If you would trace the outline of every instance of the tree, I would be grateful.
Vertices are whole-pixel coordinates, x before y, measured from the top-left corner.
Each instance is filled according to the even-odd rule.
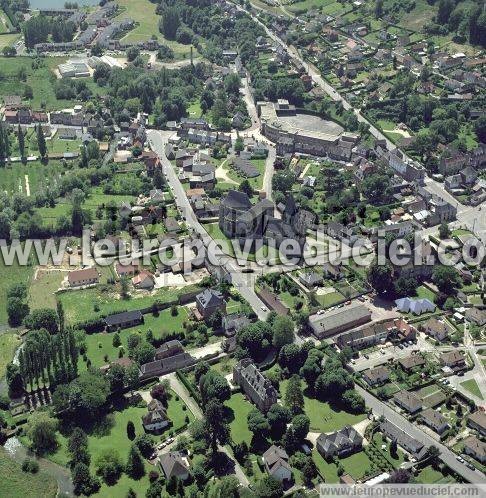
[[[69,409],[85,417],[94,417],[105,404],[110,392],[110,388],[108,380],[101,373],[92,371],[82,373],[74,380],[69,385]]]
[[[19,124],[17,132],[18,144],[19,152],[22,159],[26,158],[25,157],[25,136]]]
[[[275,320],[273,324],[273,344],[276,348],[280,349],[284,345],[292,343],[294,339],[294,325],[293,321],[289,318],[284,316],[278,316]]]
[[[414,294],[418,286],[418,281],[414,278],[408,278],[404,276],[400,276],[393,284],[396,296],[409,296]]]
[[[303,468],[302,469],[302,473],[304,478],[304,482],[308,485],[311,485],[313,480],[317,477],[318,473],[316,465],[313,460],[312,458],[307,458]]]
[[[397,440],[393,438],[390,444],[390,454],[392,458],[397,459],[398,457],[398,449]]]
[[[368,276],[367,274],[368,281],[378,294],[383,294],[393,289],[392,274],[392,269],[389,264],[383,265],[373,264],[368,270]]]
[[[26,317],[24,321],[24,325],[28,328],[32,330],[38,330],[43,329],[47,330],[51,334],[57,334],[59,330],[58,325],[58,316],[55,310],[51,309],[43,308],[45,309],[38,309],[34,310]]]
[[[230,434],[229,426],[225,420],[223,404],[213,398],[206,405],[204,420],[204,426],[206,430],[206,438],[212,450],[213,457],[217,451],[218,443],[222,445],[226,444],[229,440]]]
[[[303,414],[300,414],[295,416],[292,420],[292,424],[294,431],[296,437],[301,441],[306,438],[309,431],[310,425],[310,421],[307,415]]]
[[[347,405],[352,412],[357,413],[363,413],[365,409],[365,403],[363,398],[358,392],[353,389],[349,389],[344,392],[342,398],[343,402]]]
[[[27,436],[31,442],[32,448],[36,453],[41,454],[54,450],[57,446],[56,432],[58,423],[56,419],[52,417],[47,413],[42,411],[35,412],[29,417],[27,425]]]
[[[17,297],[11,297],[7,299],[7,308],[8,322],[12,327],[16,327],[22,324],[23,320],[27,317],[30,311],[29,305],[27,303],[24,299]]]
[[[135,439],[136,435],[134,423],[130,420],[127,423],[127,429],[126,427],[127,435],[128,439],[133,440]]]
[[[303,395],[300,377],[297,375],[293,375],[289,380],[286,390],[285,397],[285,404],[289,409],[292,414],[295,415],[302,413],[304,406],[304,397]]]
[[[242,192],[246,193],[248,196],[252,196],[253,194],[253,189],[248,179],[244,179],[240,184],[238,188],[239,191]]]
[[[140,343],[140,345],[136,347],[132,354],[133,359],[140,365],[147,363],[154,360],[155,354],[155,347],[147,342]]]
[[[440,226],[439,227],[439,235],[441,239],[446,239],[450,237],[450,233],[451,233],[448,225],[446,222],[442,222]]]
[[[130,449],[127,462],[125,468],[125,473],[133,479],[137,480],[141,478],[145,473],[145,469],[140,452],[137,446],[133,444]]]
[[[257,409],[253,409],[248,413],[247,420],[248,427],[251,432],[258,438],[262,437],[270,428],[268,421],[264,415]]]
[[[374,13],[376,18],[378,19],[382,17],[383,15],[383,0],[376,0],[375,4],[375,8]]]
[[[44,159],[46,156],[47,152],[47,148],[44,133],[41,125],[37,125],[37,138],[38,148],[40,156]]]
[[[124,388],[125,382],[126,373],[124,368],[120,364],[116,364],[116,363],[111,365],[106,375],[109,383],[111,392],[115,392],[120,391]]]
[[[6,380],[9,392],[12,395],[17,395],[21,394],[24,388],[24,384],[19,366],[13,363],[8,363],[6,370]]]
[[[113,338],[112,343],[113,347],[117,348],[121,345],[121,341],[120,336],[118,332],[115,332],[113,336]]]
[[[460,283],[460,279],[459,275],[457,271],[454,267],[442,265],[439,265],[434,268],[432,278],[433,282],[436,284],[440,291],[448,295],[450,295],[453,291]]]
[[[287,344],[282,347],[279,354],[278,361],[279,365],[283,368],[287,369],[289,372],[294,373],[298,372],[302,365],[305,355],[301,352],[300,348],[297,344],[291,343],[293,344]]]
[[[232,394],[227,380],[215,370],[210,370],[200,378],[199,385],[200,390],[203,401],[204,404],[212,400],[216,400],[221,403],[228,400]]]
[[[80,427],[75,427],[69,438],[68,445],[68,451],[71,457],[70,465],[74,467],[76,464],[82,463],[89,466],[90,462],[90,456],[88,450],[88,439],[86,434]]]
[[[438,464],[440,455],[440,450],[436,446],[432,445],[428,448],[427,452],[426,457],[430,462],[433,467],[436,468]]]
[[[291,419],[291,415],[290,410],[286,407],[276,404],[274,404],[269,410],[267,414],[267,418],[270,425],[271,430],[274,435],[278,435],[282,434],[285,430],[287,423],[289,423]]]
[[[123,466],[117,451],[111,448],[102,451],[100,455],[97,459],[95,463],[97,475],[103,478],[103,479],[108,485],[112,485],[116,483],[120,477],[123,470]]]
[[[153,442],[151,438],[148,434],[142,434],[135,439],[134,444],[135,444],[142,455],[147,458],[148,457],[152,454],[153,450]]]
[[[236,140],[235,141],[234,148],[235,152],[239,153],[244,150],[244,143],[242,138],[238,136]]]
[[[76,464],[72,470],[72,477],[74,489],[75,494],[78,495],[82,494],[88,496],[98,491],[100,487],[100,484],[98,480],[90,474],[89,468],[85,463]]]
[[[389,478],[386,482],[388,483],[392,483],[405,484],[409,482],[412,476],[410,472],[404,469],[397,469],[392,472]]]
[[[255,491],[258,498],[280,498],[283,494],[283,487],[281,482],[271,476],[265,476],[257,483]]]
[[[180,25],[180,20],[179,13],[176,7],[168,7],[165,11],[159,25],[159,29],[164,36],[168,40],[175,40],[178,29]]]
[[[308,356],[299,372],[300,374],[305,380],[308,386],[312,389],[314,389],[315,383],[320,374],[322,370],[321,365],[322,357],[322,353],[317,350],[311,350]]]

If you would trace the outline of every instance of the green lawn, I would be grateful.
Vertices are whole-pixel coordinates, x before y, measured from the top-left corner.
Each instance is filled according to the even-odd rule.
[[[22,471],[20,465],[11,459],[3,448],[0,448],[0,495],[4,498],[53,498],[57,496],[58,486],[54,478],[41,471],[37,474],[27,474]]]
[[[169,309],[161,311],[158,317],[155,317],[151,314],[144,315],[145,324],[135,327],[121,330],[119,333],[123,347],[127,352],[127,341],[129,336],[133,334],[140,334],[143,339],[148,329],[152,330],[153,334],[156,339],[161,339],[168,334],[175,332],[183,332],[183,322],[188,319],[188,314],[186,308],[178,306],[178,316],[172,317]],[[103,333],[88,334],[86,337],[87,355],[93,367],[99,367],[107,363],[105,359],[105,354],[108,358],[108,361],[115,361],[118,357],[118,348],[113,347],[113,339],[114,333]],[[85,371],[86,367],[81,356],[78,361],[78,368]]]
[[[240,443],[244,441],[249,445],[251,444],[252,434],[248,428],[247,421],[247,414],[254,408],[252,404],[245,400],[244,396],[240,393],[236,393],[231,396],[230,400],[226,401],[225,405],[228,409],[228,418],[230,422],[231,438],[236,443]]]
[[[116,0],[123,10],[118,17],[119,19],[130,18],[134,20],[138,25],[125,36],[121,41],[128,42],[135,42],[148,40],[154,35],[158,37],[162,43],[169,46],[174,51],[175,59],[185,59],[190,57],[190,46],[181,44],[175,41],[166,40],[159,30],[159,22],[161,17],[156,14],[156,4],[147,0],[138,0],[135,2],[132,0]],[[197,56],[197,51],[194,47],[194,56]]]
[[[251,161],[253,165],[259,172],[259,176],[247,179],[254,190],[261,190],[263,186],[263,182],[265,167],[266,159],[252,159]],[[236,169],[233,169],[233,167],[228,165],[225,169],[227,169],[228,177],[237,182],[240,183],[247,178],[239,173]]]
[[[332,306],[338,303],[343,301],[344,297],[340,292],[334,291],[336,292],[332,292],[325,294],[317,294],[315,295],[316,299],[320,304],[322,307],[327,308]]]
[[[0,65],[3,77],[0,81],[0,95],[23,95],[27,86],[31,87],[33,91],[33,98],[30,103],[34,109],[40,109],[43,105],[50,110],[56,110],[71,107],[77,102],[71,100],[58,100],[55,95],[55,87],[56,77],[53,71],[59,64],[66,61],[67,57],[51,57],[43,58],[44,66],[36,69],[31,68],[34,58],[30,57],[20,57],[8,58],[0,57]],[[100,93],[100,89],[92,80],[86,80],[87,84],[92,91],[96,93]],[[23,70],[26,78],[19,79],[19,70]],[[3,37],[4,36],[0,36],[0,45]],[[19,35],[11,35],[17,37]]]
[[[63,303],[66,317],[67,323],[73,324],[85,321],[87,318],[94,319],[101,316],[120,312],[146,308],[151,306],[155,301],[159,301],[167,303],[178,299],[180,295],[192,292],[198,289],[194,284],[181,289],[175,288],[164,288],[156,290],[152,295],[144,295],[140,297],[135,297],[128,300],[120,300],[117,286],[100,286],[93,288],[82,290],[62,292],[58,294],[58,299]]]
[[[35,279],[34,278],[29,290],[29,305],[31,309],[48,308],[56,308],[56,298],[54,293],[59,289],[63,280],[67,276],[67,272],[52,270],[39,270]]]
[[[481,391],[475,379],[470,379],[460,383],[461,386],[475,396],[481,399],[482,401],[483,397]]]
[[[454,479],[450,476],[444,476],[441,472],[434,469],[430,466],[427,466],[419,472],[419,474],[415,478],[416,483],[426,484],[447,483],[454,482]]]
[[[18,346],[20,345],[21,341],[17,334],[8,330],[0,335],[0,380],[5,376],[7,366],[11,361]]]
[[[326,433],[335,431],[340,429],[346,425],[353,425],[367,418],[365,414],[355,414],[347,412],[337,403],[331,404],[327,402],[323,402],[313,398],[309,398],[304,391],[304,411],[310,420],[310,431],[315,432],[322,432]],[[280,393],[284,396],[288,380],[280,381]],[[303,388],[306,388],[305,383],[303,380]]]
[[[233,257],[235,256],[235,252],[231,241],[221,230],[218,223],[207,223],[203,225],[208,234],[217,242],[221,242],[224,247],[223,252]]]
[[[345,473],[349,474],[356,480],[361,479],[369,470],[371,466],[371,462],[368,456],[364,451],[360,451],[340,460],[339,458],[339,462],[344,469]],[[324,478],[326,483],[339,483],[339,478],[337,472],[338,466],[334,463],[328,462],[322,457],[318,451],[314,448],[312,455],[318,469],[321,474]]]

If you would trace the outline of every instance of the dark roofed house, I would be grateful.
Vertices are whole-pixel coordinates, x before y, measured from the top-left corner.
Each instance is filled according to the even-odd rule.
[[[458,370],[466,368],[465,356],[459,351],[454,350],[452,351],[444,352],[439,356],[439,360],[442,366],[446,366],[454,370]]]
[[[3,99],[5,106],[19,106],[21,103],[21,97],[17,95],[12,95],[8,96],[4,96]]]
[[[467,320],[472,322],[479,326],[483,326],[486,325],[486,310],[481,310],[478,308],[470,308],[465,311],[465,316]]]
[[[142,379],[157,377],[171,373],[179,369],[193,365],[196,361],[189,353],[185,352],[159,360],[155,360],[140,366],[140,372],[139,377]]]
[[[435,339],[435,340],[442,341],[448,337],[451,331],[450,327],[446,323],[445,321],[432,317],[420,325],[421,330],[422,330],[428,335]]]
[[[436,432],[436,433],[441,434],[446,431],[449,426],[448,421],[444,416],[437,411],[430,408],[420,413],[420,418],[422,422]]]
[[[380,430],[383,434],[386,437],[392,441],[396,441],[399,446],[411,454],[412,456],[418,460],[422,459],[426,455],[427,450],[423,443],[410,436],[402,430],[389,421],[386,420],[380,423]]]
[[[273,444],[262,456],[262,459],[266,470],[269,475],[281,482],[289,482],[292,478],[292,471],[288,461],[289,457],[284,449]]]
[[[304,285],[309,289],[311,289],[323,283],[323,276],[316,272],[310,272],[303,272],[299,273],[299,279],[303,285]]]
[[[172,217],[169,217],[164,220],[165,229],[166,228],[168,232],[174,233],[180,230],[180,228],[179,224],[176,220],[176,219]]]
[[[324,458],[329,459],[335,456],[342,457],[349,455],[361,449],[363,440],[362,436],[351,426],[347,425],[342,429],[331,434],[321,434],[316,441],[316,446],[318,451]]]
[[[287,307],[282,303],[276,295],[265,288],[263,288],[259,290],[258,289],[257,294],[260,298],[270,310],[275,311],[278,315],[287,316],[289,311]]]
[[[72,271],[68,273],[68,282],[71,287],[76,287],[95,284],[99,283],[99,273],[95,267]]]
[[[244,176],[248,178],[253,178],[259,176],[260,173],[250,160],[239,158],[235,159],[233,164],[234,168]]]
[[[483,411],[479,410],[470,415],[467,422],[468,426],[478,431],[481,435],[486,436],[486,415]]]
[[[234,384],[239,385],[243,391],[258,408],[263,412],[267,412],[277,401],[278,395],[276,390],[268,378],[266,378],[248,357],[239,361],[233,368],[233,380]]]
[[[143,314],[138,310],[134,310],[111,315],[105,318],[105,323],[108,331],[115,331],[119,329],[129,328],[140,324],[144,322]]]
[[[471,456],[478,461],[482,463],[486,463],[486,443],[480,440],[476,436],[471,436],[463,441],[464,447],[464,453]]]
[[[419,354],[415,354],[404,358],[399,358],[398,362],[403,369],[408,372],[414,369],[422,366],[425,365],[425,361],[423,357]]]
[[[390,374],[390,370],[384,366],[380,366],[363,372],[363,377],[369,385],[374,386],[386,382],[389,378]]]
[[[222,293],[220,291],[213,289],[206,289],[196,296],[196,305],[197,309],[200,314],[204,319],[208,318],[218,311],[225,313],[226,309],[226,304],[223,297]]]
[[[402,390],[395,394],[393,399],[396,404],[405,410],[409,413],[412,414],[416,413],[422,409],[422,403],[421,399],[414,394],[406,390]]]
[[[241,330],[251,324],[251,322],[247,316],[243,314],[239,313],[235,313],[228,315],[224,316],[222,321],[222,325],[225,335],[229,337],[234,335]]]
[[[175,477],[183,481],[185,481],[189,476],[189,470],[190,466],[188,458],[179,452],[170,452],[162,455],[159,459],[160,466],[167,480],[172,479],[170,478]]]
[[[159,360],[173,356],[184,352],[184,349],[181,343],[177,340],[169,340],[164,343],[156,350],[155,355],[155,360]]]
[[[142,422],[145,430],[151,432],[158,432],[169,425],[169,420],[162,404],[159,400],[153,399],[148,406],[148,413],[142,416]]]

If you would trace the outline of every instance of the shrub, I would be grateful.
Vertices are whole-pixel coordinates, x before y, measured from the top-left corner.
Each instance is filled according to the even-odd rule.
[[[24,472],[28,472],[33,474],[37,473],[39,469],[39,465],[37,461],[33,459],[27,458],[26,458],[23,463],[22,465],[22,469]]]

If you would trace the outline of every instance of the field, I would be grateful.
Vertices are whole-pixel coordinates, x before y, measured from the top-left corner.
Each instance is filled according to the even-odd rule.
[[[15,350],[19,346],[21,342],[19,338],[15,333],[9,331],[1,334],[0,337],[0,349],[1,353],[0,358],[0,380],[5,376],[7,366],[13,358]]]
[[[296,2],[286,6],[286,9],[293,13],[298,14],[303,13],[309,10],[316,9],[322,9],[323,12],[327,14],[336,14],[345,10],[342,5],[334,0],[304,0],[302,1]]]
[[[43,59],[44,66],[33,70],[32,65],[34,58],[28,57],[22,57],[8,58],[0,57],[0,63],[3,78],[0,81],[0,95],[22,95],[28,85],[33,89],[33,98],[30,103],[34,109],[40,109],[43,105],[50,110],[56,110],[74,106],[75,102],[70,100],[56,100],[54,85],[56,78],[52,70],[67,59],[64,57],[50,57]],[[86,82],[92,90],[98,92],[99,89],[93,81],[87,79]],[[18,76],[23,73],[22,77]]]
[[[147,0],[138,0],[136,3],[131,0],[118,0],[117,3],[124,8],[122,13],[117,17],[121,19],[130,18],[139,24],[125,36],[121,39],[126,42],[133,42],[149,40],[154,34],[160,39],[162,43],[170,47],[174,51],[175,59],[185,59],[190,57],[190,46],[181,44],[175,41],[165,40],[159,30],[159,22],[161,18],[156,13],[156,4]],[[194,50],[194,57],[197,53],[196,48]]]
[[[481,399],[482,401],[483,397],[481,391],[475,379],[470,379],[465,381],[460,384],[464,389],[468,391],[475,396]]]
[[[119,333],[122,345],[126,352],[128,337],[132,334],[140,334],[143,339],[148,329],[152,330],[155,338],[160,339],[168,334],[176,332],[183,332],[183,322],[189,317],[185,307],[178,307],[179,314],[175,317],[171,316],[170,309],[161,311],[158,317],[155,317],[151,314],[144,315],[145,323],[139,326],[122,330]],[[108,357],[108,361],[115,361],[118,357],[118,348],[113,347],[113,339],[114,333],[95,333],[86,336],[87,356],[90,360],[93,367],[99,367],[107,363],[104,356]],[[80,356],[78,364],[79,370],[85,370],[84,362]]]
[[[263,185],[263,181],[265,169],[265,159],[253,159],[251,161],[253,165],[258,171],[259,175],[253,178],[248,178],[250,184],[254,190],[261,190]],[[227,169],[228,177],[233,180],[239,183],[246,179],[246,177],[242,175],[235,169],[228,165]]]
[[[8,32],[12,31],[13,28],[9,19],[5,13],[1,8],[0,11],[0,34],[8,33]]]
[[[337,403],[332,404],[309,397],[304,389],[304,413],[310,418],[310,431],[315,432],[327,433],[341,429],[344,425],[353,425],[367,418],[365,414],[354,414],[347,412]],[[285,380],[280,383],[280,392],[284,397],[288,380]],[[303,384],[305,388],[305,381]]]
[[[430,484],[434,484],[438,483],[443,484],[447,483],[454,482],[453,478],[449,476],[444,476],[440,471],[434,470],[431,466],[427,466],[419,472],[415,479],[417,483]]]
[[[339,462],[344,469],[345,473],[349,474],[356,480],[364,476],[371,466],[371,461],[365,452],[361,451],[339,460]],[[336,464],[331,462],[327,462],[318,452],[317,449],[313,449],[313,458],[319,471],[327,483],[339,483],[339,477],[337,473],[338,468]]]
[[[231,399],[226,402],[228,420],[230,424],[231,437],[234,443],[240,443],[244,441],[249,445],[251,444],[252,434],[248,428],[247,421],[247,415],[254,407],[247,401],[246,401],[241,393],[232,394]]]
[[[2,477],[0,480],[0,496],[7,498],[15,498],[19,497],[26,498],[53,498],[57,495],[58,487],[56,481],[42,471],[34,475],[30,474],[26,474],[21,470],[21,466],[8,457],[4,449],[0,447],[0,474]]]
[[[0,34],[0,49],[10,46],[14,43],[16,42],[19,37],[19,34],[15,33],[11,34]]]
[[[66,321],[70,324],[74,324],[86,320],[87,318],[94,319],[103,315],[107,315],[118,312],[134,310],[149,307],[157,300],[164,302],[170,302],[177,299],[179,295],[191,292],[198,288],[194,286],[188,286],[182,289],[170,288],[164,288],[156,291],[151,295],[146,295],[126,300],[119,299],[118,293],[114,294],[115,290],[114,286],[97,286],[99,287],[88,289],[58,293],[58,297],[63,304],[66,316]]]

